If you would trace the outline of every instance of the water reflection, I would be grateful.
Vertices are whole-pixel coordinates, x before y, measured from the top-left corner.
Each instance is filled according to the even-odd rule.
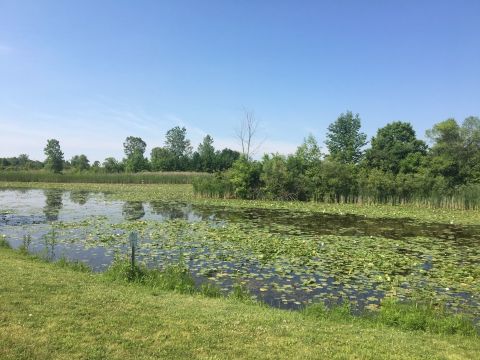
[[[85,205],[88,200],[89,194],[89,192],[87,191],[70,191],[70,201],[76,204],[81,205]]]
[[[128,201],[124,203],[122,210],[122,214],[125,220],[130,221],[136,220],[140,219],[145,216],[145,210],[142,202],[136,201]]]
[[[45,216],[48,221],[57,221],[58,219],[59,213],[63,206],[62,195],[64,191],[50,189],[48,190],[44,190],[45,200],[45,205],[43,211]]]
[[[183,219],[187,220],[189,215],[193,210],[184,205],[185,204],[170,203],[155,201],[150,203],[150,205],[153,213],[157,215],[161,215],[165,219],[170,220],[179,219]]]

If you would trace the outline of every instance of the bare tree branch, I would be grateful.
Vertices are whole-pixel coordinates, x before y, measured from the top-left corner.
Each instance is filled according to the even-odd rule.
[[[236,135],[240,142],[242,150],[242,154],[249,160],[254,153],[261,146],[255,143],[255,136],[258,130],[259,122],[255,117],[254,111],[243,108],[243,117],[241,121],[239,129],[236,130]]]

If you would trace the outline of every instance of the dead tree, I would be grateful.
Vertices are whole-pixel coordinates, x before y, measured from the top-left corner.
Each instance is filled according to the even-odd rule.
[[[253,110],[248,110],[244,108],[243,111],[243,117],[241,121],[240,126],[236,131],[236,135],[239,140],[241,145],[242,153],[249,161],[253,154],[257,151],[261,144],[255,144],[255,137],[257,133],[259,122],[255,117]]]

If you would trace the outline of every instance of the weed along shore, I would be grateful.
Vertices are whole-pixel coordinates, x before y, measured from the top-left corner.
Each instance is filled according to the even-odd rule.
[[[410,359],[441,358],[472,359],[478,356],[480,345],[478,337],[471,334],[443,334],[432,328],[425,330],[407,330],[377,321],[348,316],[342,310],[331,314],[314,308],[309,312],[291,312],[253,304],[248,299],[232,296],[226,298],[190,292],[184,281],[171,274],[163,279],[176,277],[185,286],[172,289],[166,282],[152,276],[149,281],[128,281],[119,276],[124,270],[118,269],[104,275],[86,272],[83,267],[72,266],[65,262],[50,263],[3,247],[0,251],[0,305],[0,354],[2,359],[101,358],[117,359],[235,358],[291,359],[346,358]]]

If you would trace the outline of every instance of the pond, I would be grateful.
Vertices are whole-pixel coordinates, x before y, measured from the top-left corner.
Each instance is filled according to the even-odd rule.
[[[153,201],[148,203],[111,200],[106,194],[81,191],[37,190],[0,190],[0,234],[15,248],[23,246],[52,260],[63,258],[85,262],[95,271],[104,271],[116,256],[129,254],[128,235],[134,230],[139,236],[138,261],[157,268],[180,261],[188,267],[198,284],[205,282],[215,283],[224,292],[229,292],[234,284],[241,284],[249,289],[252,295],[273,306],[294,309],[319,301],[329,304],[348,301],[357,309],[374,309],[385,296],[397,298],[401,300],[422,297],[444,304],[452,311],[467,313],[478,319],[480,302],[480,226],[465,226],[435,223],[429,224],[415,222],[411,219],[377,219],[359,216],[273,210],[202,206],[185,203]]]

